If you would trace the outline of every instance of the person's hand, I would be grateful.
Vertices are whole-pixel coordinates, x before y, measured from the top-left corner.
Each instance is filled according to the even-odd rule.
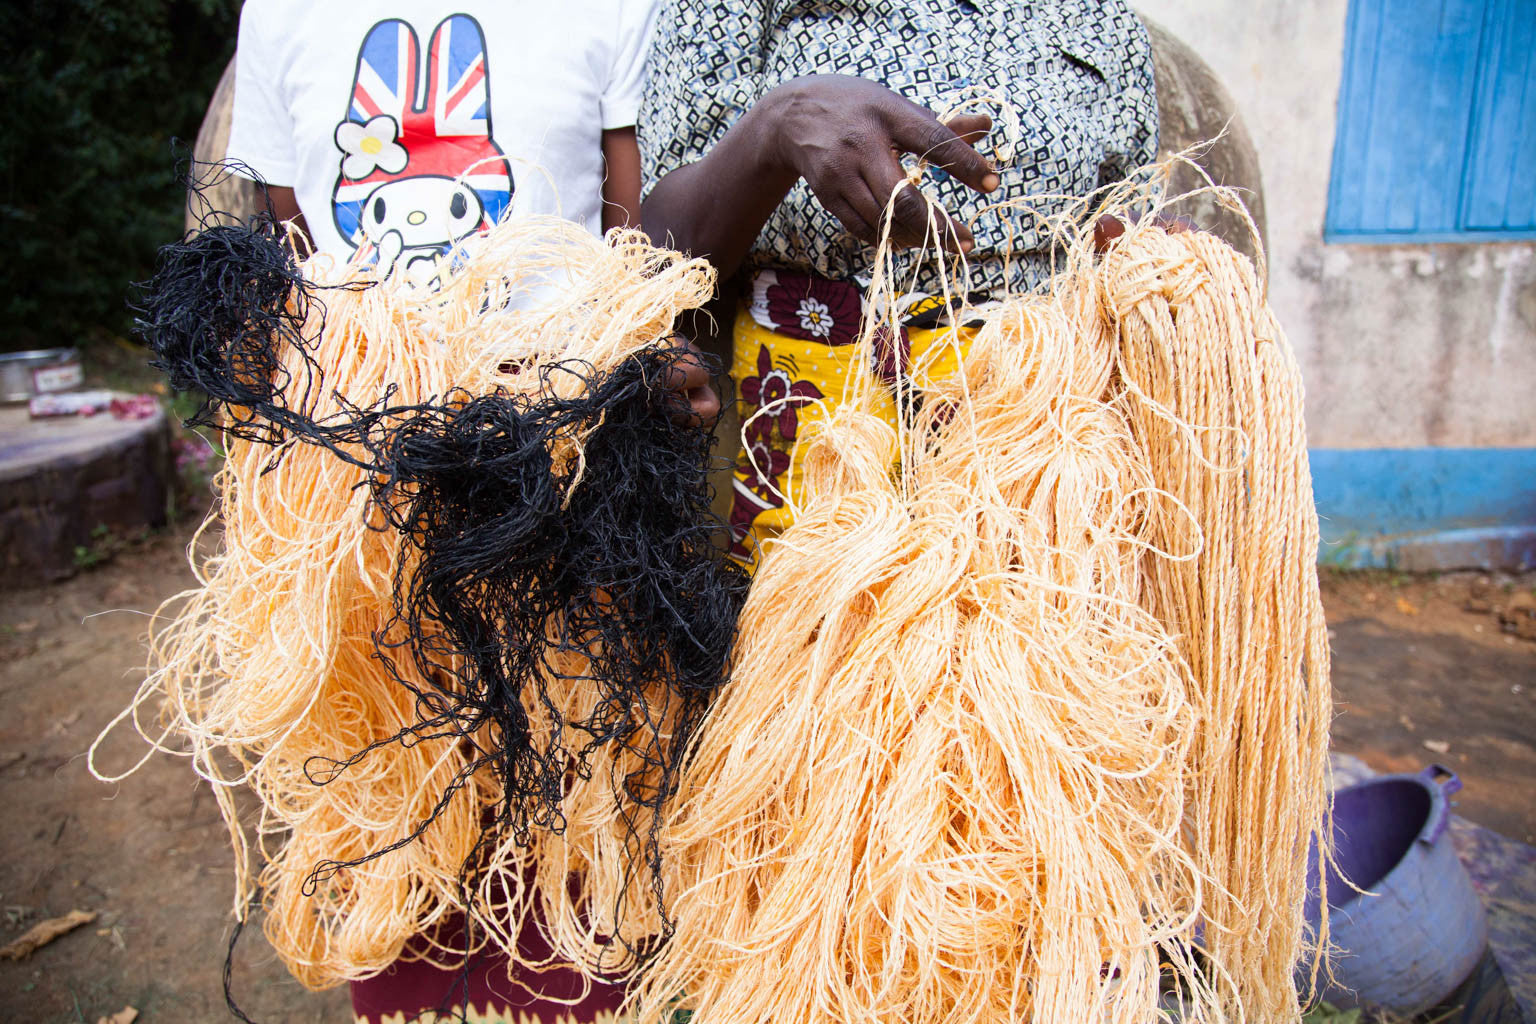
[[[711,376],[705,355],[694,343],[681,335],[674,335],[671,340],[672,347],[678,351],[678,358],[669,365],[666,385],[679,399],[673,418],[679,424],[701,426],[711,424],[719,415],[721,408],[720,400],[711,383]]]
[[[915,154],[982,194],[997,189],[1000,179],[989,163],[973,146],[992,126],[987,115],[960,115],[944,125],[929,110],[872,81],[844,75],[813,75],[791,80],[770,91],[761,103],[770,159],[782,172],[804,178],[819,201],[854,235],[869,244],[879,241],[888,200],[907,176],[898,159],[900,153]],[[916,246],[931,236],[928,205],[909,185],[897,192],[893,208],[892,241],[899,246]],[[975,244],[968,229],[942,212],[936,218],[944,247],[967,252]]]
[[[1118,217],[1111,215],[1103,215],[1094,224],[1094,244],[1095,252],[1101,255],[1108,251],[1110,245],[1126,231],[1127,225]],[[1199,230],[1198,225],[1188,217],[1156,215],[1153,220],[1153,224],[1171,234]],[[1139,223],[1140,217],[1132,213],[1128,218],[1132,224]]]

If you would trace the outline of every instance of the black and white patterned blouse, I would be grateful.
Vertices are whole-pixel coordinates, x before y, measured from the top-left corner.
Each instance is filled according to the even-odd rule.
[[[997,163],[1003,186],[985,198],[939,172],[929,191],[962,221],[971,222],[977,245],[972,254],[971,292],[1031,289],[1049,274],[1049,239],[1031,218],[973,217],[983,204],[1034,196],[1082,196],[1153,159],[1157,145],[1157,111],[1150,46],[1145,29],[1123,0],[911,0],[737,0],[663,0],[650,57],[649,82],[638,122],[646,191],[665,173],[698,159],[769,89],[791,78],[812,73],[849,74],[875,80],[940,114],[969,96],[1007,97],[1011,110],[983,101],[966,109],[991,113],[996,127],[980,148]],[[864,278],[872,250],[847,233],[801,181],[764,226],[751,255],[752,265],[806,271],[839,280]],[[1036,203],[1046,213],[1063,209],[1065,199]],[[935,281],[918,278],[919,290],[937,291]]]

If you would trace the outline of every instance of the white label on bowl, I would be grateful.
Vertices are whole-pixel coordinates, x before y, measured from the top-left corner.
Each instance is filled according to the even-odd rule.
[[[34,392],[40,394],[64,391],[78,387],[83,383],[83,372],[81,362],[68,362],[51,366],[39,368],[32,371]]]

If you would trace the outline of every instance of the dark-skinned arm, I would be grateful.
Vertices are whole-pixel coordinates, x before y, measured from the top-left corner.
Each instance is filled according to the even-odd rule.
[[[641,175],[640,158],[635,128],[631,127],[603,130],[601,142],[605,173],[602,189],[602,227],[605,232],[616,227],[631,227],[639,224]],[[683,350],[683,354],[669,369],[666,383],[681,399],[674,415],[681,422],[702,425],[712,424],[720,413],[720,399],[711,382],[708,365],[696,345],[686,337],[677,335],[669,343]]]
[[[642,204],[642,225],[655,242],[708,258],[726,278],[738,269],[766,220],[802,176],[820,202],[855,236],[870,244],[878,241],[888,200],[895,193],[891,238],[900,246],[920,244],[929,231],[928,205],[910,188],[896,189],[906,179],[898,154],[917,154],[981,193],[997,188],[998,176],[971,144],[991,127],[985,115],[965,115],[943,125],[931,111],[874,82],[850,76],[822,75],[794,79],[766,93],[702,159],[672,171],[656,184]],[[966,226],[940,214],[942,240],[949,248],[967,251],[974,243]]]
[[[616,227],[638,226],[640,222],[641,165],[635,126],[603,130],[601,143],[605,174],[601,192],[602,206],[601,224],[604,232]]]
[[[267,193],[274,217],[279,224],[292,220],[313,248],[313,240],[302,212],[298,204],[294,187],[272,185],[267,187]]]

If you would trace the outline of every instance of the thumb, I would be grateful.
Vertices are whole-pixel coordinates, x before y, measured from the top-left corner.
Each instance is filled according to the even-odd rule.
[[[985,193],[995,190],[1001,182],[989,163],[954,127],[941,124],[925,109],[910,103],[901,109],[891,125],[891,138],[901,149],[928,161],[977,191]],[[965,120],[956,118],[960,128],[969,128],[974,132],[980,129],[979,123],[970,119],[977,115],[965,115]]]
[[[942,123],[972,147],[990,132],[993,123],[991,117],[984,113],[958,114]]]

